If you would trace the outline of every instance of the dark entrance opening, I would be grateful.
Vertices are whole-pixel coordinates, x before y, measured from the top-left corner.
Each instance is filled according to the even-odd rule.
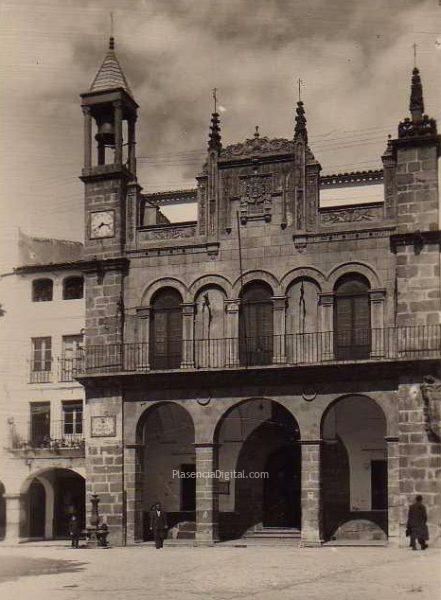
[[[185,473],[186,476],[181,480],[181,511],[196,511],[196,480],[195,475],[196,471],[195,464],[181,464],[181,472]]]
[[[36,479],[34,479],[30,485],[28,492],[28,513],[29,533],[29,537],[34,538],[45,538],[45,530],[46,512],[45,507],[46,499],[46,495],[44,487],[41,482]]]
[[[301,523],[300,516],[301,512],[300,501],[300,478],[301,466],[300,445],[294,446],[285,446],[272,453],[268,459],[265,470],[269,476],[264,482],[264,514],[263,523],[264,527],[277,527],[300,528]]]
[[[264,530],[264,535],[272,535],[271,528],[299,529],[301,525],[301,454],[300,433],[297,421],[289,411],[277,402],[266,399],[252,399],[234,406],[219,423],[215,438],[218,445],[218,462],[217,467],[222,473],[234,469],[239,476],[230,481],[228,486],[223,486],[217,498],[219,509],[218,519],[220,540],[258,536]]]
[[[387,510],[388,505],[387,460],[371,460],[371,502],[372,510]]]
[[[63,539],[69,537],[69,522],[70,516],[74,513],[77,515],[80,528],[84,530],[85,524],[85,479],[76,473],[67,470],[57,469],[54,478],[54,526],[53,537]]]

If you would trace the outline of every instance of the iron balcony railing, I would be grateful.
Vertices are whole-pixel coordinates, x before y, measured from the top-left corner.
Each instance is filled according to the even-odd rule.
[[[84,427],[83,420],[76,418],[75,421],[62,420],[47,422],[39,420],[31,421],[22,424],[21,426],[11,419],[8,420],[10,441],[9,445],[12,450],[32,450],[41,449],[50,450],[56,452],[60,450],[80,450],[84,449]]]
[[[74,376],[90,373],[137,372],[182,369],[220,369],[272,365],[285,365],[289,366],[339,363],[370,362],[441,358],[441,325],[424,326],[393,327],[380,329],[343,331],[249,337],[241,336],[234,338],[182,340],[161,340],[148,343],[125,343],[86,347],[75,359],[72,372]]]

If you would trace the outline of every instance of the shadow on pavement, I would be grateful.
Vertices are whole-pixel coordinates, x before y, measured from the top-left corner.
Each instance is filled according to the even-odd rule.
[[[50,574],[69,573],[81,572],[88,563],[74,560],[68,560],[41,558],[15,557],[10,556],[2,556],[0,564],[0,583],[17,579],[26,576],[33,576]]]

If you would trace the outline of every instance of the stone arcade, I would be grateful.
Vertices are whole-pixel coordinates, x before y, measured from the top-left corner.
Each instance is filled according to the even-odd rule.
[[[227,147],[222,143],[219,114],[212,114],[207,154],[194,191],[145,195],[136,177],[135,136],[138,106],[117,59],[112,38],[109,51],[89,91],[81,95],[84,123],[85,244],[83,266],[86,295],[85,355],[77,378],[85,387],[90,433],[86,440],[86,494],[99,494],[113,544],[130,544],[145,538],[146,517],[152,504],[159,500],[169,514],[176,535],[194,536],[197,544],[261,535],[298,535],[303,545],[318,545],[334,537],[361,536],[403,543],[403,525],[408,502],[416,492],[425,495],[432,538],[439,538],[440,506],[439,370],[441,353],[440,282],[440,222],[438,176],[440,142],[435,121],[425,115],[419,69],[413,69],[409,117],[399,123],[397,138],[388,140],[381,171],[320,177],[321,166],[309,147],[304,106],[299,101],[290,139],[269,139],[258,135]],[[367,186],[384,183],[384,201],[333,208],[320,207],[320,190],[327,186]],[[178,196],[197,198],[198,222],[169,223],[159,209],[162,197]],[[268,472],[268,479],[211,478],[215,471]],[[194,478],[173,478],[173,469],[199,475]]]

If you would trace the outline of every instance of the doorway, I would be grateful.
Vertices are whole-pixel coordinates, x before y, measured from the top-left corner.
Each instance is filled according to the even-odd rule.
[[[300,445],[295,446],[285,446],[272,453],[268,459],[265,470],[268,474],[268,478],[264,480],[264,510],[263,527],[300,528],[300,490],[300,475],[301,469],[300,458]]]

